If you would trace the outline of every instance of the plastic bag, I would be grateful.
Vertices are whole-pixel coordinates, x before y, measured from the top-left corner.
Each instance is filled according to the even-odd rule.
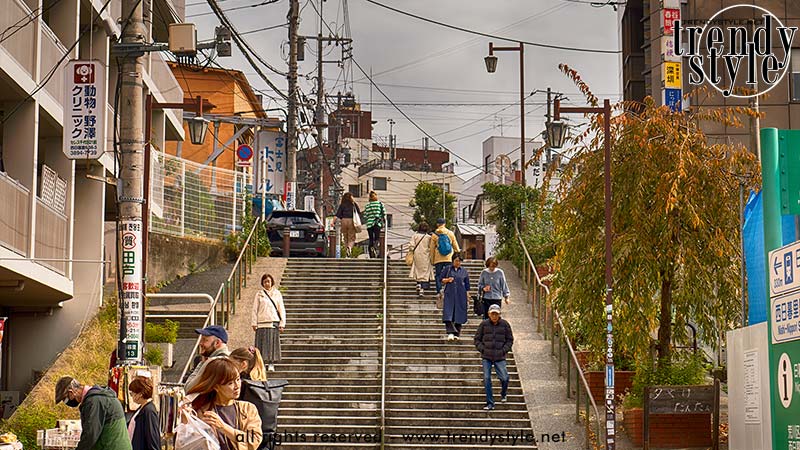
[[[176,436],[174,450],[220,450],[221,448],[213,428],[198,418],[194,411],[181,413],[188,418],[188,423],[185,424],[181,421],[175,429]]]

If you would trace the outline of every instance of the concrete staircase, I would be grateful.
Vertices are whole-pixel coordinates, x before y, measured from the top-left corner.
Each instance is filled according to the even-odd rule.
[[[489,412],[481,410],[485,403],[481,359],[472,341],[480,319],[470,312],[468,323],[463,326],[460,341],[447,342],[440,310],[436,309],[433,295],[417,296],[414,282],[408,278],[408,267],[401,261],[390,261],[388,353],[386,411],[386,447],[424,449],[506,449],[537,448],[532,441],[533,431],[512,353],[508,358],[508,369],[511,378],[507,404],[499,403],[500,381],[494,376],[496,410]],[[468,261],[463,264],[468,269],[473,293],[483,265],[482,261]],[[530,442],[514,442],[496,440],[492,445],[481,437],[507,435],[529,437]],[[427,438],[408,439],[408,434],[426,434]]]
[[[285,388],[278,418],[281,446],[306,449],[379,449],[380,438],[382,290],[382,260],[289,259],[281,284],[287,309],[287,327],[281,338],[283,358],[269,378],[289,380],[290,384]],[[471,341],[480,319],[472,316],[464,328],[461,342],[446,343],[440,311],[436,310],[433,295],[419,298],[403,261],[391,261],[390,266],[390,285],[387,320],[389,324],[386,380],[386,447],[412,449],[501,449],[536,448],[533,443],[499,441],[489,444],[481,436],[532,435],[532,430],[513,356],[508,359],[511,381],[507,404],[499,403],[499,382],[495,378],[497,409],[491,412],[482,411],[485,402],[480,358]],[[476,262],[467,264],[474,284],[483,265]]]
[[[270,379],[286,379],[290,383],[284,390],[278,418],[281,447],[312,449],[335,448],[377,448],[375,441],[380,442],[379,431],[381,377],[382,323],[382,261],[353,259],[308,259],[290,258],[281,283],[287,313],[287,327],[282,336],[282,360],[270,375]],[[336,434],[346,442],[326,442],[331,434]]]

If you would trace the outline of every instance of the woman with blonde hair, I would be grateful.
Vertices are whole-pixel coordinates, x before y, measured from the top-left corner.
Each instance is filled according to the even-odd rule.
[[[433,267],[430,261],[430,243],[431,237],[429,233],[429,227],[427,223],[423,222],[418,225],[416,233],[411,238],[409,244],[409,251],[413,254],[411,267],[409,277],[416,281],[417,295],[423,297],[425,289],[429,289],[430,285],[430,281],[433,277]]]
[[[251,403],[238,400],[241,389],[241,381],[237,365],[227,357],[210,360],[204,370],[199,381],[187,392],[187,400],[191,398],[190,405],[199,418],[209,425],[215,431],[221,450],[257,450],[261,444],[263,434],[261,420],[256,407]]]
[[[264,274],[261,279],[262,289],[257,292],[252,309],[251,324],[255,334],[255,346],[268,361],[268,371],[274,371],[274,363],[279,362],[281,358],[280,341],[279,333],[283,332],[286,322],[286,313],[282,295],[277,287],[273,277],[269,274]]]
[[[261,353],[257,347],[242,347],[232,351],[229,357],[239,367],[240,376],[242,380],[267,381],[267,375]]]

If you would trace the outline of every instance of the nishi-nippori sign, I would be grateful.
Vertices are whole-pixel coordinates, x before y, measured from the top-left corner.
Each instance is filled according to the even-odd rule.
[[[89,60],[72,60],[65,67],[65,87],[63,107],[63,150],[68,159],[98,159],[102,156],[105,149],[105,114],[107,109],[105,91],[105,69],[99,61]]]

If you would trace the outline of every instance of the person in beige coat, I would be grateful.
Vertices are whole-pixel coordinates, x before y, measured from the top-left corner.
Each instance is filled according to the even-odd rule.
[[[274,364],[280,361],[281,355],[279,334],[284,330],[286,322],[286,314],[283,297],[276,285],[273,277],[268,274],[264,274],[261,279],[262,289],[257,292],[253,305],[251,323],[252,327],[255,332],[255,346],[261,353],[268,364],[268,371],[274,371]]]
[[[260,416],[255,406],[251,403],[238,400],[241,389],[241,381],[237,365],[231,360],[226,357],[209,361],[198,383],[187,392],[187,399],[190,403],[182,409],[182,413],[188,414],[190,409],[214,430],[222,450],[257,450],[261,444],[263,436]],[[187,418],[183,417],[184,423]]]
[[[429,289],[429,283],[433,276],[433,267],[430,260],[430,243],[431,237],[429,233],[429,227],[427,223],[423,222],[418,225],[417,231],[411,238],[409,245],[409,251],[413,252],[413,262],[410,270],[409,277],[417,282],[417,291],[419,296],[424,296],[424,289]]]

